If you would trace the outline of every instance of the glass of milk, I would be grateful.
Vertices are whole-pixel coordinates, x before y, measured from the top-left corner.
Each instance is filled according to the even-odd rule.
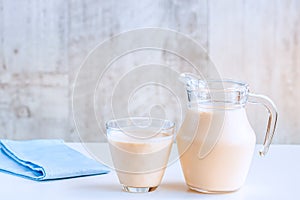
[[[143,117],[135,117],[131,118],[127,118],[111,120],[106,123],[106,127],[107,137],[114,166],[117,173],[120,184],[122,184],[123,190],[127,192],[150,192],[155,190],[160,184],[166,168],[168,161],[172,145],[174,141],[174,129],[175,125],[174,122],[168,120]]]

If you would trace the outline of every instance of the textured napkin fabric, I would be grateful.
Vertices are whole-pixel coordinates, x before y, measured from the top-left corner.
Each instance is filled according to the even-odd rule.
[[[109,172],[108,168],[101,164],[85,156],[69,147],[61,140],[34,140],[22,141],[0,140],[0,170],[9,173],[19,176],[39,181],[44,180],[58,179],[94,175],[105,174]]]

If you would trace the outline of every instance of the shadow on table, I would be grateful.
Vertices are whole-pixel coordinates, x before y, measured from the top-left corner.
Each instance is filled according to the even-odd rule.
[[[85,185],[81,185],[80,188],[77,189],[82,191],[91,193],[92,192],[100,192],[98,191],[104,192],[102,191],[111,192],[122,192],[122,190],[121,185],[115,184],[83,184]]]
[[[184,192],[192,192],[184,183],[178,182],[175,182],[171,183],[166,183],[162,184],[159,186],[161,190],[162,189],[168,191],[175,191],[179,192],[177,191]]]
[[[195,195],[201,197],[212,198],[216,198],[216,197],[220,198],[225,196],[229,197],[232,196],[237,197],[244,197],[244,191],[243,187],[241,190],[235,192],[212,194],[208,194],[199,192],[189,189],[187,185],[184,183],[179,182],[176,182],[172,183],[167,183],[160,185],[160,189],[166,191],[170,191],[178,193],[183,193],[187,195],[188,196],[192,195],[193,196]],[[244,198],[240,198],[242,199]]]

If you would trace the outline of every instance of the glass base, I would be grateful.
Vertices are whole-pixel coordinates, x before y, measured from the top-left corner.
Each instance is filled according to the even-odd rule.
[[[158,186],[152,187],[132,187],[123,185],[123,191],[134,193],[142,193],[151,192],[157,189]]]
[[[189,188],[194,191],[206,194],[222,194],[231,193],[236,191],[240,189],[238,189],[225,191],[221,191],[207,190],[195,187],[188,185]]]

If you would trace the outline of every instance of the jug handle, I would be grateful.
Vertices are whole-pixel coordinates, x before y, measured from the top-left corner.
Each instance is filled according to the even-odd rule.
[[[277,109],[274,103],[271,99],[266,96],[257,94],[249,93],[248,98],[248,102],[258,104],[262,104],[268,111],[269,116],[268,121],[266,133],[264,140],[263,147],[259,152],[260,156],[264,156],[266,155],[268,151],[274,135],[277,123],[278,115]]]

